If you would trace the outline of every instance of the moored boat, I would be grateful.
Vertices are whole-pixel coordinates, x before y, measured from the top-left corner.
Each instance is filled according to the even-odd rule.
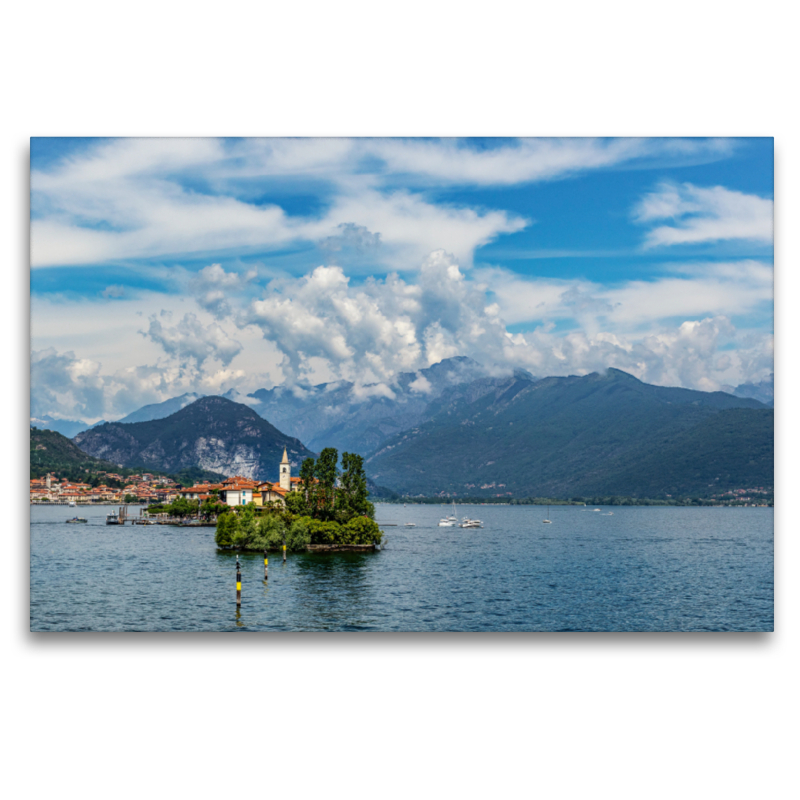
[[[456,508],[454,500],[453,503],[453,514],[443,518],[439,521],[438,526],[441,527],[457,527],[459,523],[456,514]]]
[[[88,519],[84,518],[81,518],[76,516],[76,517],[67,520],[66,522],[69,523],[86,523]]]

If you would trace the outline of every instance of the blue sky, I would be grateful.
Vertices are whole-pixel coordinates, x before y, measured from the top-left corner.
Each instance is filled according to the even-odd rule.
[[[496,370],[524,367],[535,374],[580,374],[614,365],[650,382],[709,390],[765,378],[772,368],[772,258],[773,143],[771,139],[529,139],[451,140],[421,139],[32,139],[31,144],[32,413],[90,420],[117,418],[137,407],[189,391],[209,393],[346,378],[360,383],[380,382],[389,388],[397,371],[414,371],[450,355],[469,355]]]

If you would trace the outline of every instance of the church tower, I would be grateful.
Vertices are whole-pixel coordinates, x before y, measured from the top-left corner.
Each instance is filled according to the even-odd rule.
[[[280,475],[279,482],[280,488],[290,492],[291,488],[291,465],[287,456],[286,448],[285,447],[282,460],[280,464],[279,475]]]

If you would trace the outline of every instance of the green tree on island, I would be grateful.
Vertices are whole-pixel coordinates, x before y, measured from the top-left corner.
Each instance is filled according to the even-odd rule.
[[[335,509],[336,485],[338,474],[337,464],[338,452],[335,448],[324,448],[317,460],[314,469],[314,476],[317,480],[315,495],[315,504],[312,516],[319,519],[330,520],[334,519]]]
[[[362,516],[374,518],[374,506],[368,499],[367,479],[364,469],[364,461],[362,456],[345,452],[342,456],[342,472],[336,498],[336,520],[343,523],[349,522],[353,517]]]

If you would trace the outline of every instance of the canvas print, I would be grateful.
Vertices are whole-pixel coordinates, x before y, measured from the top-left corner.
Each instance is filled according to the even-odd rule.
[[[319,138],[35,138],[31,139],[30,624],[31,631],[515,631],[773,631],[773,139],[772,138]]]

